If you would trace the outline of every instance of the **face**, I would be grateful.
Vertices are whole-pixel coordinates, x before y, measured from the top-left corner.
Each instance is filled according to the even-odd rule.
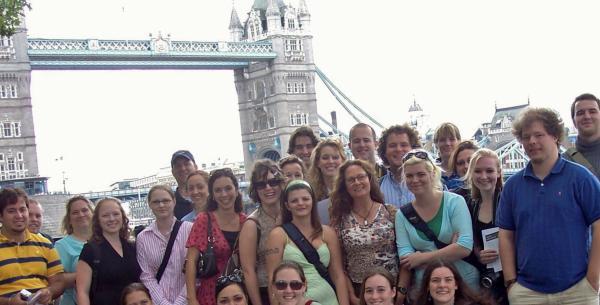
[[[265,180],[262,181],[267,183],[264,188],[257,188],[257,193],[260,200],[261,204],[269,205],[271,206],[279,203],[282,189],[281,188],[281,179],[276,179],[274,175],[269,171]],[[270,184],[278,183],[276,186],[271,186]]]
[[[129,293],[126,297],[126,305],[149,305],[153,304],[151,300],[147,294],[143,291],[136,291]]]
[[[232,181],[229,177],[220,177],[215,180],[213,186],[213,194],[215,200],[218,204],[218,208],[226,210],[234,209],[235,205],[235,201],[237,196],[237,191]]]
[[[584,100],[576,103],[575,106],[575,115],[574,122],[580,136],[585,137],[596,137],[600,136],[600,111],[597,102],[592,100]]]
[[[429,283],[429,291],[431,296],[434,301],[434,304],[453,304],[455,295],[455,292],[458,288],[453,274],[449,268],[445,267],[441,267],[436,269],[432,272],[431,277]]]
[[[434,174],[427,169],[425,163],[430,161],[425,161],[410,165],[404,167],[405,180],[408,188],[415,195],[424,193],[429,191],[432,189],[433,185]]]
[[[176,180],[178,184],[183,186],[188,175],[197,169],[196,164],[192,161],[184,157],[178,157],[173,164],[172,169],[172,173]]]
[[[456,160],[456,171],[459,176],[459,177],[463,177],[466,175],[471,158],[475,151],[470,149],[465,149],[458,153]]]
[[[293,154],[297,156],[299,158],[306,164],[310,164],[310,158],[312,151],[314,147],[313,143],[310,137],[306,136],[300,136],[296,137],[293,149]]]
[[[527,127],[523,128],[522,133],[521,142],[531,162],[535,164],[540,164],[558,155],[557,138],[547,133],[541,121],[534,121]]]
[[[74,230],[81,229],[85,229],[89,228],[92,218],[92,212],[89,207],[86,201],[81,200],[77,200],[71,204],[71,207],[69,215],[71,225]]]
[[[346,170],[344,174],[345,178],[345,186],[348,191],[349,195],[353,198],[358,198],[368,196],[370,196],[370,184],[369,177],[365,170],[361,167],[357,165],[350,165]]]
[[[313,204],[311,195],[308,190],[304,189],[297,189],[299,190],[294,190],[288,193],[286,206],[291,213],[293,217],[310,217]]]
[[[405,133],[400,134],[396,133],[392,133],[387,137],[387,141],[385,151],[385,155],[391,167],[395,168],[399,168],[402,164],[402,159],[406,153],[412,149],[408,135]]]
[[[300,180],[304,179],[304,176],[302,171],[302,167],[297,163],[289,163],[285,165],[284,165],[282,169],[283,174],[285,178],[286,182],[288,182],[292,180]]]
[[[207,182],[203,176],[199,175],[192,175],[187,181],[187,188],[188,194],[195,207],[199,208],[205,206],[209,195]]]
[[[472,183],[482,192],[494,192],[496,186],[497,180],[500,176],[498,169],[498,163],[495,158],[487,157],[481,157],[474,166],[472,176]]]
[[[276,297],[280,305],[301,305],[300,303],[304,301],[304,294],[306,291],[306,285],[302,281],[297,271],[291,268],[287,268],[279,271],[276,276],[273,284]]]
[[[230,304],[235,305],[247,305],[247,301],[245,296],[242,290],[239,286],[235,284],[231,284],[220,291],[217,297],[217,305],[226,305]]]
[[[10,234],[19,234],[24,232],[27,227],[28,220],[29,218],[28,209],[26,204],[24,198],[18,197],[16,204],[11,204],[6,206],[3,212],[0,216],[0,221],[2,224],[2,229]]]
[[[317,165],[321,171],[322,175],[326,177],[334,177],[337,175],[338,169],[342,162],[342,159],[340,153],[336,148],[329,146],[324,146],[321,150],[321,154],[319,159]]]
[[[166,190],[157,189],[152,192],[149,202],[150,208],[157,219],[168,219],[173,217],[174,213],[174,209],[175,203],[172,197]]]
[[[389,305],[393,304],[394,298],[396,294],[395,288],[392,288],[388,280],[383,276],[378,274],[368,278],[365,282],[364,298],[367,305]]]
[[[446,137],[442,137],[437,140],[436,145],[438,147],[440,155],[442,159],[449,159],[452,152],[456,147],[458,144],[458,140],[456,137],[452,136],[448,136]]]
[[[352,135],[350,141],[350,148],[355,158],[367,161],[374,160],[374,156],[376,144],[376,141],[374,140],[374,136],[370,128],[366,127],[358,127],[353,130]]]
[[[121,212],[120,207],[118,203],[112,200],[104,201],[99,208],[98,214],[99,216],[99,223],[103,233],[109,233],[113,234],[116,233],[118,234],[123,225],[123,216]]]
[[[43,213],[42,209],[39,204],[30,204],[29,209],[28,207],[29,212],[29,216],[28,229],[31,233],[35,233],[35,234],[39,233],[40,230],[43,222]]]

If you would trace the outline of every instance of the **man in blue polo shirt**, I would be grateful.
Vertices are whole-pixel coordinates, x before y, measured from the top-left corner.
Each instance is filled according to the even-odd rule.
[[[559,143],[564,134],[564,127],[561,119],[555,111],[545,108],[529,108],[523,112],[513,124],[513,133],[523,146],[530,160],[527,167],[508,179],[503,190],[497,214],[497,224],[500,228],[499,239],[501,261],[510,304],[599,304],[598,291],[600,271],[600,183],[586,168],[559,157]],[[588,231],[591,225],[593,236],[591,248],[588,247]]]

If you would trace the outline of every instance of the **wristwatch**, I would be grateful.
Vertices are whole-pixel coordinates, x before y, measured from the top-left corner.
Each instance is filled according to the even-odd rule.
[[[398,286],[397,289],[397,291],[404,295],[407,295],[407,291],[408,292],[406,287],[400,286]]]
[[[508,288],[518,280],[515,279],[511,279],[504,282],[505,289],[506,288]]]

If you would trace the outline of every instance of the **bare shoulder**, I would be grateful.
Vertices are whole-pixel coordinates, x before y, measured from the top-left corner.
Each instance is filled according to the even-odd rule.
[[[323,232],[323,236],[326,242],[331,240],[333,239],[337,239],[337,235],[334,229],[327,225],[322,225]]]

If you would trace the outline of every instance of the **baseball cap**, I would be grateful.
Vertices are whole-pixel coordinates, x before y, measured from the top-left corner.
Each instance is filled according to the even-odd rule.
[[[176,159],[182,157],[195,163],[194,157],[193,156],[189,151],[185,150],[179,150],[174,153],[173,154],[171,160],[171,167],[173,167],[174,163],[175,163]]]

